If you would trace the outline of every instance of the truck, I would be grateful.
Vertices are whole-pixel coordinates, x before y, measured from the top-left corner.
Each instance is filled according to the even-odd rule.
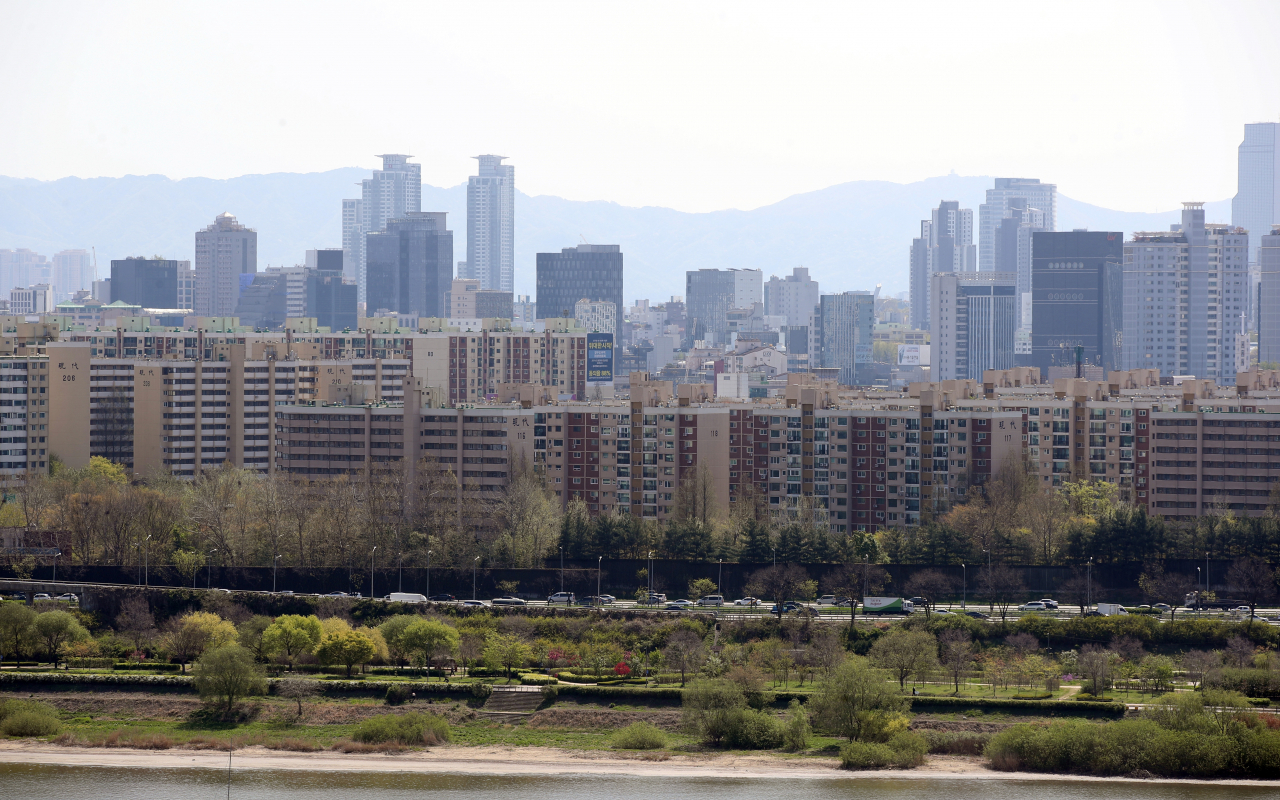
[[[899,597],[866,597],[863,602],[865,614],[910,614],[913,610],[913,602]]]
[[[386,596],[386,600],[392,602],[415,603],[424,603],[428,602],[427,598],[423,594],[413,593],[393,592]]]
[[[1128,613],[1120,604],[1104,603],[1097,603],[1097,612],[1105,616],[1122,615],[1128,615]]]

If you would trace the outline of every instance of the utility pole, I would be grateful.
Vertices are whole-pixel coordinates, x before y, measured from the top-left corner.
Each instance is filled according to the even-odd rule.
[[[430,589],[430,558],[433,551],[427,550],[427,580],[426,584],[427,594],[429,601],[431,596]]]
[[[149,534],[144,541],[144,588],[149,588],[149,540],[153,537]]]
[[[212,560],[213,554],[217,552],[217,548],[213,548],[209,554],[209,561],[207,567],[207,590],[211,588],[211,576]]]
[[[375,598],[374,585],[374,558],[376,554],[377,546],[375,546],[371,552],[371,570],[370,593],[370,599]]]
[[[598,557],[597,578],[597,589],[596,604],[599,605],[602,603],[600,596],[601,584],[601,568],[603,555]]]
[[[281,554],[277,554],[273,559],[273,585],[272,594],[275,594],[277,590],[277,578],[278,560],[281,556]]]
[[[967,568],[966,564],[962,563],[962,609],[967,609]]]
[[[479,556],[476,556],[473,561],[473,601],[476,600],[476,572],[480,558]]]

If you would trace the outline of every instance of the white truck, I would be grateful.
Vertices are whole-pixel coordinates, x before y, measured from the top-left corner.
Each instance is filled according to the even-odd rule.
[[[393,592],[386,596],[386,600],[392,602],[415,603],[426,603],[427,599],[425,595],[417,593],[413,593]]]
[[[863,602],[865,614],[900,614],[904,615],[912,613],[914,607],[912,601],[897,597],[866,597]]]
[[[1105,616],[1124,615],[1128,615],[1128,613],[1120,604],[1104,603],[1097,603],[1097,612]]]

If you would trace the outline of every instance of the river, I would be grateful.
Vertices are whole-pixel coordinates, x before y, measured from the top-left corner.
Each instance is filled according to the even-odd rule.
[[[234,800],[407,800],[428,795],[434,800],[598,800],[602,798],[641,798],[645,800],[882,800],[1207,800],[1228,797],[1234,800],[1275,800],[1276,787],[1191,785],[1160,783],[966,779],[962,778],[734,779],[576,775],[548,777],[370,772],[313,772],[248,769],[232,772],[230,797]],[[213,800],[227,797],[227,771],[202,768],[137,768],[0,764],[0,800]]]

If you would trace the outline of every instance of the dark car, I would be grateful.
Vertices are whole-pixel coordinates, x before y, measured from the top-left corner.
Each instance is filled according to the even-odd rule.
[[[989,615],[982,612],[969,610],[962,613],[968,616],[977,619],[989,619]]]
[[[27,596],[25,592],[17,592],[11,595],[10,599],[16,601],[27,601]]]
[[[1103,617],[1107,615],[1105,615],[1095,610],[1091,610],[1086,612],[1083,616],[1088,617]]]
[[[432,602],[454,602],[456,599],[452,594],[438,594],[428,598]]]
[[[790,613],[798,611],[803,607],[800,604],[793,601],[788,601],[783,604],[782,609],[782,613]],[[779,607],[775,604],[770,609],[770,613],[778,613]]]

